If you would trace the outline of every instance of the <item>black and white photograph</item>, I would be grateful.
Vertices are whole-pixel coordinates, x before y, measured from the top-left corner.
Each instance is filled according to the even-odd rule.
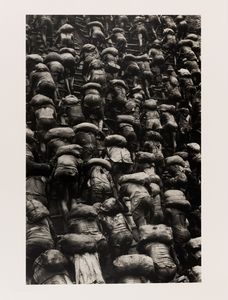
[[[26,210],[26,285],[65,284],[188,283],[201,282],[201,15],[40,15],[26,15]]]
[[[228,267],[227,252],[228,205],[227,198],[227,105],[228,1],[183,0],[135,1],[129,0],[37,1],[29,0],[13,1],[0,1],[1,13],[0,19],[1,37],[0,57],[1,61],[1,164],[0,187],[1,210],[0,227],[1,244],[0,249],[0,295],[3,300],[61,300],[65,299],[106,300],[137,300],[153,298],[159,300],[228,300],[227,271]]]

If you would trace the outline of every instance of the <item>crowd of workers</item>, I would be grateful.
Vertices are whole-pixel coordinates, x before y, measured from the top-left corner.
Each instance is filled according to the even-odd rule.
[[[26,20],[26,246],[27,284],[117,283],[196,282],[201,281],[201,78],[200,44],[201,32],[199,16],[133,15],[78,16],[72,15],[27,15]]]

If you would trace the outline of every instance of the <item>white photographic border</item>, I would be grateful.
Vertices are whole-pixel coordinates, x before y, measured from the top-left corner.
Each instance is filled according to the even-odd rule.
[[[0,58],[1,64],[1,111],[0,115],[1,147],[1,157],[0,194],[1,203],[0,230],[1,234],[0,253],[0,295],[3,300],[52,299],[56,300],[73,299],[95,299],[104,300],[130,299],[183,300],[196,299],[219,300],[228,299],[227,252],[227,240],[228,218],[227,214],[228,176],[226,171],[228,149],[227,120],[227,91],[228,84],[227,80],[228,28],[228,1],[224,0],[211,1],[207,0],[193,0],[189,1],[171,0],[141,0],[135,1],[131,0],[93,0],[50,1],[44,0],[24,1],[1,1],[1,16],[0,20],[1,36]],[[25,282],[25,157],[25,14],[168,14],[201,14],[202,28],[202,226],[202,268],[203,272],[202,283],[177,284],[173,283],[163,284],[105,285],[39,286],[28,286]]]

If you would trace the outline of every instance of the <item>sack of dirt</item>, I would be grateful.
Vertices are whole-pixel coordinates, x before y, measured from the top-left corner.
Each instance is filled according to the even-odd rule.
[[[45,136],[46,143],[53,139],[67,139],[71,140],[73,138],[75,134],[72,128],[68,127],[56,127],[58,128],[53,128],[48,131]]]
[[[190,211],[191,207],[191,205],[189,201],[184,197],[186,196],[172,196],[168,197],[165,197],[164,200],[164,204],[165,208],[173,208],[182,210],[186,211]]]
[[[72,284],[68,271],[66,269],[68,262],[67,258],[59,251],[54,249],[51,249],[46,251],[39,256],[35,261],[33,265],[33,278],[36,284]]]
[[[106,49],[102,50],[101,55],[102,58],[104,55],[111,54],[114,56],[117,56],[119,52],[118,51],[115,47],[107,47],[109,48],[104,48]]]
[[[94,82],[89,82],[85,84],[82,87],[82,88],[85,93],[89,93],[94,94],[94,92],[96,93],[101,91],[102,90],[102,86],[98,83]]]
[[[34,259],[38,257],[41,253],[49,249],[55,248],[54,247],[54,242],[52,238],[49,226],[46,219],[44,219],[39,222],[33,223],[28,223],[27,221],[26,228],[26,256],[30,258],[30,259]]]
[[[101,218],[101,221],[104,229],[107,233],[109,238],[109,244],[115,257],[128,252],[132,244],[133,238],[132,234],[129,229],[129,226],[123,214],[122,213],[118,213],[114,214],[115,213],[106,214],[104,213]]]
[[[68,222],[68,228],[70,233],[74,233],[79,235],[82,234],[90,237],[94,239],[96,243],[97,252],[100,253],[107,253],[108,245],[106,239],[103,234],[102,234],[98,225],[98,223],[95,219],[83,218],[70,218]]]
[[[61,56],[62,61],[62,65],[66,68],[70,69],[74,68],[74,67],[76,64],[76,60],[74,56],[70,53],[62,53]]]
[[[80,158],[79,159],[80,154],[79,152],[75,152],[77,153],[73,155],[71,154],[67,154],[59,155],[57,158],[57,162],[55,170],[53,175],[54,177],[59,179],[62,181],[75,181],[75,179],[78,175],[79,174],[78,167],[82,162]],[[77,154],[77,158],[76,156]]]
[[[155,274],[154,279],[158,282],[170,282],[175,277],[177,270],[177,266],[172,255],[172,253],[169,245],[159,242],[152,242],[145,245],[144,250],[148,256],[149,256],[153,259],[155,268]]]
[[[64,100],[63,101],[63,109],[65,110],[66,116],[66,121],[68,125],[72,127],[83,122],[85,122],[85,117],[82,111],[81,100],[78,100],[70,98],[71,99]],[[66,99],[68,97],[64,98]]]
[[[96,220],[92,218],[86,218],[80,217],[82,218],[78,218],[74,217],[76,218],[70,218],[68,221],[68,231],[71,233],[79,234],[83,234],[93,236],[93,238],[97,241],[103,238],[104,238],[99,229],[98,224]]]
[[[189,156],[188,157],[188,152],[184,151],[178,151],[180,152],[176,152],[174,155],[174,156],[178,155],[179,156],[184,160],[187,160]]]
[[[133,183],[143,185],[150,182],[150,177],[144,172],[140,172],[131,174],[123,175],[119,178],[119,184],[129,183]]]
[[[119,147],[126,147],[127,143],[127,142],[126,138],[120,135],[116,134],[112,135],[106,136],[105,140],[104,138],[104,143],[106,147],[110,147],[114,146]]]
[[[133,125],[135,124],[135,120],[134,116],[130,115],[118,115],[116,119],[118,123],[125,123]]]
[[[26,215],[29,221],[29,222],[34,223],[38,222],[40,220],[48,216],[49,216],[49,212],[47,208],[39,201],[34,199],[35,200],[28,200],[27,198],[26,203]]]
[[[160,133],[155,131],[149,130],[151,131],[146,132],[145,135],[145,141],[147,140],[161,142],[162,144],[163,140],[163,139]]]
[[[49,105],[50,104],[54,106],[54,103],[52,99],[46,96],[41,94],[38,94],[34,96],[29,103],[31,106],[35,108],[41,106],[45,105]]]
[[[55,271],[60,272],[64,270],[68,265],[68,260],[59,250],[53,249],[51,249],[46,251],[39,256],[34,263],[35,264],[39,262],[44,267],[48,270],[51,271]]]
[[[174,105],[162,104],[159,106],[159,111],[164,112],[168,112],[172,114],[175,113],[175,106]]]
[[[192,267],[189,272],[190,283],[191,282],[200,282],[202,281],[201,276],[201,266],[197,266],[199,265]]]
[[[96,252],[96,240],[92,237],[88,235],[82,234],[78,234],[70,233],[68,234],[62,235],[57,243],[58,250],[59,248],[61,252],[62,252],[70,255],[83,253],[87,252],[91,253],[92,252]]]
[[[164,192],[164,196],[165,198],[169,197],[173,197],[180,196],[185,197],[184,193],[180,190],[172,189],[173,190],[168,190]]]
[[[178,155],[172,155],[174,156],[167,157],[165,160],[166,165],[169,166],[173,165],[177,164],[175,165],[181,165],[179,166],[185,167],[185,160],[184,162],[183,158]]]
[[[188,146],[187,147],[188,151],[195,153],[200,153],[200,145],[196,143],[190,143],[186,145]]]
[[[44,272],[38,272],[35,268],[34,272],[40,275],[34,275],[34,281],[38,284],[56,285],[67,284],[73,284],[73,283],[70,278],[70,276],[68,272],[64,272],[64,274],[58,275],[46,271],[43,268]],[[39,268],[41,268],[40,266]]]
[[[201,237],[196,237],[198,238],[194,238],[190,239],[186,245],[186,249],[188,252],[188,260],[191,265],[201,265]]]
[[[78,103],[79,102],[81,101],[75,96],[73,95],[68,95],[62,99],[63,104],[66,105],[74,105]]]
[[[109,146],[111,147],[107,147],[107,156],[111,161],[111,162],[115,163],[124,164],[128,164],[128,165],[133,163],[131,157],[129,150],[127,148],[120,146]]]
[[[147,224],[149,225],[144,225],[139,227],[139,232],[140,240],[139,245],[141,246],[147,243],[152,242],[158,242],[170,245],[173,241],[173,237],[172,228],[167,226],[163,224],[153,225]]]
[[[84,204],[83,203],[79,203],[73,207],[70,212],[69,218],[81,218],[79,217],[88,218],[93,218],[93,219],[97,217],[97,213],[95,208],[93,206]]]
[[[154,272],[154,264],[152,259],[148,256],[141,254],[131,254],[127,255],[124,255],[120,256],[116,259],[115,259],[113,263],[114,269],[118,275],[118,276],[125,275],[130,275],[147,276],[151,276]]]
[[[40,55],[36,54],[28,54],[30,55],[26,55],[26,64],[31,64],[33,63],[34,65],[39,63],[43,63],[43,59]]]
[[[128,275],[120,277],[118,275],[117,283],[131,284],[138,283],[148,283],[148,280],[143,277],[144,276],[131,275]]]
[[[143,107],[144,109],[155,110],[157,109],[157,100],[152,99],[148,99],[144,101]]]
[[[35,140],[35,135],[34,131],[33,131],[29,128],[27,126],[26,131],[26,142],[28,143],[36,141]]]
[[[108,214],[112,214],[120,212],[122,209],[122,208],[118,202],[114,197],[111,197],[107,199],[100,205],[99,210],[100,211],[103,213]]]
[[[111,171],[112,166],[111,165],[109,161],[105,159],[99,158],[93,158],[89,160],[88,160],[86,164],[87,167],[98,166],[104,167],[106,170]]]
[[[64,155],[72,155],[76,157],[80,157],[83,150],[83,149],[80,145],[76,144],[72,144],[68,145],[61,146],[57,149],[56,153],[56,157],[58,157]]]
[[[192,251],[196,251],[200,249],[201,249],[201,237],[198,237],[190,239],[186,246],[187,246],[188,249]]]
[[[26,200],[36,200],[47,206],[48,202],[47,197],[47,178],[43,176],[27,176],[26,179]]]
[[[111,249],[113,249],[113,254],[116,256],[121,255],[119,254],[127,253],[129,250],[131,246],[133,241],[133,237],[130,231],[126,229],[120,232],[113,232],[110,236],[109,238],[110,244]]]
[[[125,81],[118,79],[113,79],[115,80],[111,80],[110,83],[112,86],[118,86],[122,87],[126,90],[127,90],[127,86],[125,82]]]
[[[136,154],[136,158],[135,158],[137,162],[142,163],[151,163],[155,162],[156,158],[155,160],[155,155],[153,153],[142,151],[138,151]]]
[[[86,122],[82,122],[84,123],[81,123],[73,127],[73,129],[75,133],[80,132],[90,132],[95,134],[99,133],[99,128],[95,125],[91,123]]]
[[[56,52],[49,52],[46,56],[44,60],[45,65],[46,64],[53,61],[57,61],[61,63],[62,65],[63,61],[62,58],[60,54]]]

